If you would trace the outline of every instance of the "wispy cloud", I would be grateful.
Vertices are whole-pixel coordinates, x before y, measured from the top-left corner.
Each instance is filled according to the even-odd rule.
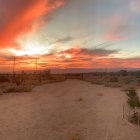
[[[125,40],[125,41],[131,37],[134,33],[139,28],[137,24],[139,22],[138,18],[136,18],[140,13],[140,1],[138,0],[124,0],[124,4],[123,1],[120,1],[120,4],[122,4],[121,8],[114,11],[110,17],[106,19],[106,29],[104,33],[103,34],[103,38],[107,40],[114,41]]]
[[[94,56],[98,57],[99,56],[100,57],[105,56],[109,56],[107,55],[113,54],[118,52],[118,50],[109,50],[101,48],[89,49],[77,47],[78,48],[72,48],[65,51],[62,51],[58,53],[63,55],[64,53],[64,55],[67,54],[77,57],[81,55],[81,56],[85,55],[89,56],[87,55],[94,57]]]
[[[133,13],[135,14],[139,14],[140,12],[140,1],[138,0],[131,0],[130,4],[130,8]]]
[[[130,26],[128,22],[129,18],[129,17],[125,15],[120,13],[117,13],[113,15],[108,20],[106,26],[107,24],[107,30],[105,31],[104,38],[107,40],[113,41],[118,40],[124,40],[128,39],[129,35],[128,37],[128,33],[127,31],[129,30]]]

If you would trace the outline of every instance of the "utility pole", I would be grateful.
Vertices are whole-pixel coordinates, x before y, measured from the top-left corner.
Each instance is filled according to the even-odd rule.
[[[38,67],[38,58],[36,56],[35,67],[36,65],[35,72],[37,75]]]
[[[14,55],[13,64],[13,76],[15,73],[15,68],[16,62],[15,64],[16,60],[16,57]]]

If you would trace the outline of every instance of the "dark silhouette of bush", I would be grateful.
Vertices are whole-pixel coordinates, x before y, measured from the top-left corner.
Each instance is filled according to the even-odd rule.
[[[137,97],[137,93],[135,89],[132,88],[128,90],[127,96],[131,98],[135,97],[136,95]]]
[[[130,97],[128,99],[128,103],[132,108],[139,107],[140,107],[140,103],[139,96],[137,94],[136,90],[132,88],[133,89],[128,90],[127,96]]]
[[[3,74],[1,75],[0,76],[0,83],[9,82],[10,82],[10,76],[8,75]]]
[[[120,70],[118,73],[122,76],[128,76],[129,73],[125,70]]]
[[[109,80],[109,82],[119,82],[118,78],[116,77],[111,77]]]
[[[134,96],[134,97],[128,99],[128,101],[129,105],[133,108],[138,107],[140,107],[140,101],[138,96]]]

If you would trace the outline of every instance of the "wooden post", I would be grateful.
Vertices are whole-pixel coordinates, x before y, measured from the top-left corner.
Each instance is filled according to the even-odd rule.
[[[125,103],[123,106],[123,119],[125,119]]]
[[[15,67],[16,57],[14,55],[13,64],[13,76],[15,73]]]
[[[139,107],[138,110],[138,126],[140,126],[140,116]]]
[[[129,122],[130,116],[130,108],[127,109],[129,109],[128,120]]]
[[[36,60],[35,64],[36,68],[35,67],[35,72],[37,75],[38,67],[38,58],[36,56]]]

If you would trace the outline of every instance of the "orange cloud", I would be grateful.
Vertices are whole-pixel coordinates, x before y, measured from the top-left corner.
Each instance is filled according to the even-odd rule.
[[[121,40],[126,40],[128,38],[126,37],[117,35],[110,33],[108,33],[104,35],[104,39],[112,41]]]
[[[0,3],[2,3],[0,6],[0,21],[1,19],[0,28],[0,47],[5,47],[15,42],[16,38],[23,33],[31,31],[32,24],[40,17],[46,14],[50,14],[48,13],[59,7],[63,4],[62,0],[52,0],[50,3],[50,0],[12,0],[12,3],[11,0],[4,0]]]
[[[39,70],[48,69],[61,69],[80,68],[88,69],[99,68],[139,68],[140,58],[131,58],[127,59],[115,58],[109,58],[108,56],[111,54],[117,53],[117,50],[96,49],[90,50],[86,49],[82,49],[77,47],[76,48],[72,48],[64,51],[53,54],[48,55],[44,56],[38,56],[38,68]],[[31,57],[27,56],[19,56],[21,57],[16,57],[16,71],[25,70],[35,70],[36,66],[35,64],[36,62],[36,58]],[[0,68],[2,68],[1,70],[5,69],[10,70],[10,68],[12,72],[13,60],[13,58],[9,57],[2,57],[1,55],[0,62]]]
[[[44,68],[44,67],[67,68],[86,68],[93,67],[93,60],[95,59],[109,56],[110,54],[117,53],[117,50],[112,50],[100,49],[96,49],[90,50],[82,48],[76,47],[74,48],[73,48],[53,54],[46,56],[41,57],[40,60],[39,65]]]
[[[103,35],[103,38],[107,40],[113,41],[122,40],[126,40],[128,37],[128,32],[126,36],[126,32],[128,31],[129,24],[128,26],[128,19],[130,18],[125,15],[121,13],[117,13],[113,15],[108,19],[106,26],[107,26],[107,29]]]
[[[39,61],[39,66],[41,69],[48,68],[54,68],[59,69],[66,68],[64,69],[71,68],[137,68],[139,67],[140,59],[140,58],[131,58],[127,59],[115,58],[108,58],[109,55],[114,54],[118,52],[117,50],[96,49],[90,50],[86,49],[82,49],[77,47],[75,48],[69,49],[65,51],[60,52],[56,54],[53,54],[46,56],[41,57]],[[131,62],[131,67],[130,65]]]

